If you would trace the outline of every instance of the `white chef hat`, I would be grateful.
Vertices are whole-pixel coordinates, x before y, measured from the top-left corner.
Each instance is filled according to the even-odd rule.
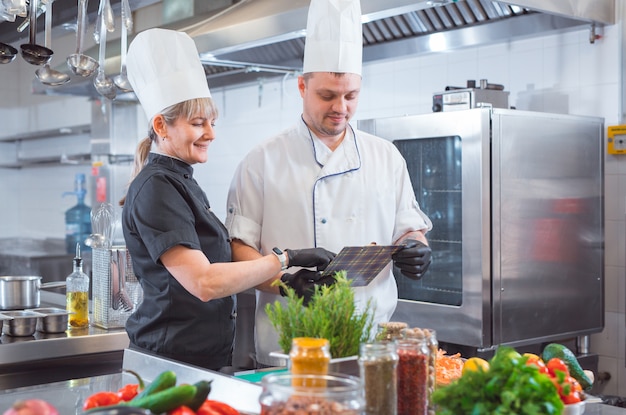
[[[303,73],[314,72],[332,72],[361,74],[362,62],[362,32],[360,0],[311,0],[308,13],[303,69]]]
[[[167,107],[190,99],[211,97],[206,77],[195,43],[191,37],[185,33],[167,29],[153,28],[139,33],[130,44],[127,56],[127,74],[130,82],[148,118],[151,119]]]

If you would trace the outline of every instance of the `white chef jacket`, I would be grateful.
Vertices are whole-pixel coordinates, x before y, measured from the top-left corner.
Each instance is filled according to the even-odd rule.
[[[337,253],[345,246],[363,246],[374,242],[379,245],[390,245],[407,232],[432,228],[432,223],[421,210],[416,200],[404,158],[392,143],[379,137],[349,128],[342,142],[333,152],[307,128],[301,119],[298,124],[252,149],[241,162],[234,176],[228,196],[226,225],[231,238],[239,239],[264,254],[270,253],[273,247],[297,249],[301,248],[322,247]],[[372,299],[371,306],[375,311],[374,324],[389,321],[396,307],[398,295],[391,262],[367,287],[354,287],[357,310],[365,309],[368,299]],[[269,352],[280,351],[277,340],[278,336],[265,311],[266,304],[285,300],[277,295],[257,291],[255,330],[256,360],[265,365],[277,365],[277,360],[269,357]],[[296,272],[291,267],[287,272]]]

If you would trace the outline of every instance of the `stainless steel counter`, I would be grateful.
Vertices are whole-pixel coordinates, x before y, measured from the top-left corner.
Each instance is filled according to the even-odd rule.
[[[87,328],[68,330],[62,333],[48,334],[37,332],[32,336],[22,337],[0,336],[0,388],[11,388],[35,385],[45,382],[51,382],[81,377],[112,373],[121,371],[123,352],[129,345],[129,337],[124,329],[104,329],[93,326]],[[41,290],[42,307],[64,307],[65,295]]]
[[[261,391],[260,385],[242,380],[220,373],[202,369],[127,349],[124,352],[123,367],[138,372],[147,382],[151,382],[158,374],[165,370],[172,370],[177,374],[178,383],[194,383],[200,380],[212,380],[212,388],[209,397],[227,403],[245,414],[260,414],[260,408],[258,401]],[[102,391],[116,391],[122,386],[129,383],[136,383],[135,377],[127,373],[116,373],[83,378],[0,391],[0,414],[8,408],[17,400],[36,398],[43,399],[54,405],[61,415],[82,414],[82,404],[87,397],[94,393]]]

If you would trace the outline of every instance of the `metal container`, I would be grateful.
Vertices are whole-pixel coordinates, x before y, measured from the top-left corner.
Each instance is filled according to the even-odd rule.
[[[33,311],[42,314],[37,323],[36,331],[47,333],[60,333],[65,331],[68,327],[68,318],[70,313],[67,310],[58,308],[37,308],[32,310]]]
[[[41,284],[42,276],[0,276],[0,310],[17,310],[35,308],[40,307],[40,292],[41,288],[51,288],[65,286],[65,281]]]
[[[11,318],[11,317],[0,314],[0,333],[1,333],[3,326],[4,319],[5,320],[10,320]]]
[[[93,324],[106,329],[124,327],[127,319],[141,302],[143,298],[143,291],[133,272],[131,258],[125,246],[120,245],[107,248],[96,248],[92,250],[93,266]]]
[[[43,316],[42,314],[27,310],[15,310],[11,311],[7,311],[2,313],[12,319],[5,321],[2,330],[3,333],[10,336],[31,336],[35,333],[38,319]]]

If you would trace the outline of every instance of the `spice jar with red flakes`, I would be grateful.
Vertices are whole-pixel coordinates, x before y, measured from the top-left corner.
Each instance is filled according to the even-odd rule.
[[[396,345],[398,357],[397,377],[398,411],[398,415],[428,415],[429,392],[428,390],[429,380],[429,362],[431,350],[428,339],[407,338],[396,340]]]
[[[362,415],[365,405],[362,381],[357,377],[339,374],[321,375],[298,375],[287,373],[265,375],[261,381],[263,389],[259,399],[261,410],[261,415]]]

